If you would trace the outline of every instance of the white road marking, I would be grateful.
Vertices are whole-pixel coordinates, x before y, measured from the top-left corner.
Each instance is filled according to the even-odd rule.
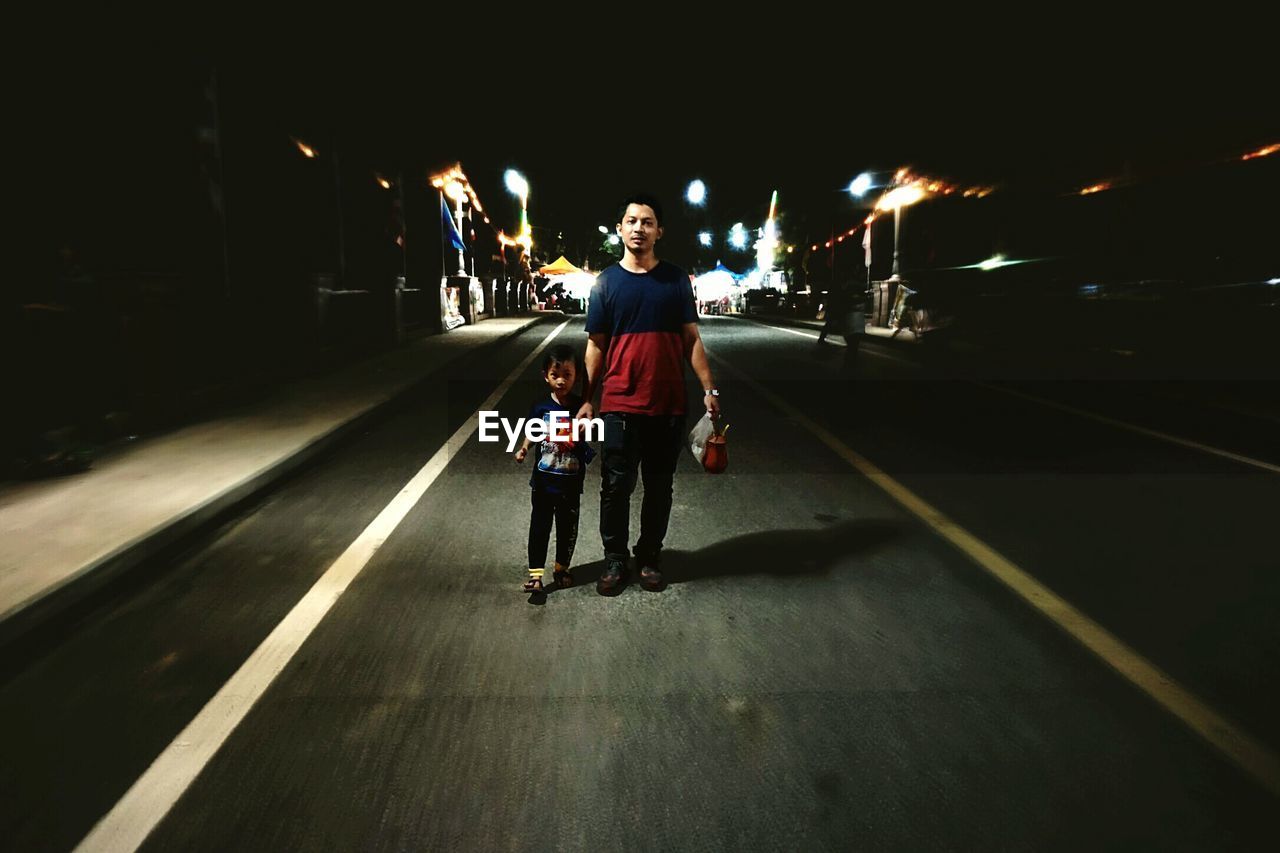
[[[134,851],[141,845],[237,727],[364,567],[478,428],[478,412],[472,414],[339,557],[237,671],[78,845],[76,851]],[[501,398],[540,353],[568,324],[568,319],[559,325],[510,373],[478,410],[494,409]]]
[[[786,332],[815,340],[819,337],[818,333],[760,322],[762,323],[757,324],[776,331]],[[906,363],[913,363],[906,359],[860,346],[858,356],[864,355]],[[827,342],[833,345],[843,347],[848,345],[842,339],[838,341],[834,338],[844,336],[828,334]],[[873,336],[868,336],[864,342],[875,340]]]
[[[1114,427],[1239,463],[1272,473],[1280,474],[1280,466],[1250,457],[1174,435],[1138,425],[1022,392],[975,380],[970,380],[971,384],[989,390],[1003,393]],[[790,328],[761,323],[769,328],[816,340],[817,334]],[[910,364],[909,360],[862,347],[860,353]],[[1254,417],[1267,417],[1252,412]],[[844,347],[844,343],[831,342]]]
[[[1117,428],[1236,462],[1272,473],[1280,474],[1280,466],[1174,435],[1151,429],[1026,393],[982,382],[975,381],[971,383],[985,389],[998,392]]]

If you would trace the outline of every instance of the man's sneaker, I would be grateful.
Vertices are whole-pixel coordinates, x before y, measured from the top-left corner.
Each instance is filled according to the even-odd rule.
[[[599,594],[608,596],[617,595],[622,589],[625,583],[626,567],[625,562],[613,560],[609,560],[603,573],[597,581],[596,588]]]

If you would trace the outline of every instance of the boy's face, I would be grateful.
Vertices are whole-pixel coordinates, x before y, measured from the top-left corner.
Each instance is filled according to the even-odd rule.
[[[545,372],[544,377],[553,391],[559,394],[566,393],[574,387],[576,376],[576,367],[574,361],[555,363]]]

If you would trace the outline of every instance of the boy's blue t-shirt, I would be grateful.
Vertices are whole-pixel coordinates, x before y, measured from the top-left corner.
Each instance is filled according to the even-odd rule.
[[[576,442],[566,449],[565,443],[545,440],[530,447],[535,456],[529,485],[534,489],[554,494],[580,494],[583,490],[586,466],[596,454],[585,441]],[[570,437],[572,419],[582,405],[582,399],[573,395],[569,396],[563,404],[558,402],[549,394],[533,405],[527,417],[532,420],[543,420],[550,427],[552,413],[563,412],[568,416]]]

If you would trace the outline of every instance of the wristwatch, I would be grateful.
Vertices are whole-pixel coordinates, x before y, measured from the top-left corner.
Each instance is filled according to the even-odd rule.
[[[719,393],[718,389],[708,389],[704,391],[704,396],[708,396],[718,397]]]

